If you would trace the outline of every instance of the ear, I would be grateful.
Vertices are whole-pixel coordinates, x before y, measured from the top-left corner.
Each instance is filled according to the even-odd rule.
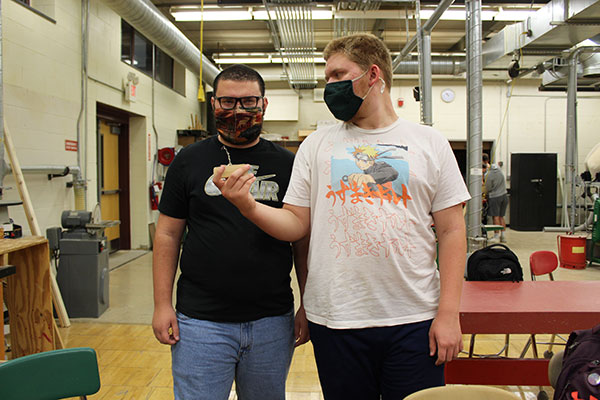
[[[379,82],[379,78],[381,75],[381,69],[375,64],[373,64],[369,69],[368,73],[369,79],[369,86],[370,86],[374,85],[378,80]]]
[[[263,115],[266,111],[268,103],[268,100],[265,96],[263,99]]]
[[[215,95],[211,96],[211,105],[213,112],[215,108],[215,96],[213,96]]]

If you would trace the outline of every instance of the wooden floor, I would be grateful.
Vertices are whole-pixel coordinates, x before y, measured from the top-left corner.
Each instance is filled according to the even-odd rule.
[[[100,392],[89,398],[106,400],[115,399],[173,399],[170,350],[168,346],[159,344],[154,337],[150,324],[152,313],[151,252],[110,272],[110,308],[99,319],[72,319],[72,327],[59,329],[67,347],[91,347],[97,350],[102,386]],[[322,398],[311,343],[296,349],[287,383],[287,400],[317,400]],[[529,280],[528,257],[533,250],[556,250],[556,234],[536,232],[519,232],[507,231],[508,244],[518,256],[524,268],[525,279]],[[555,279],[564,280],[600,280],[600,267],[595,266],[584,270],[558,269]],[[503,347],[504,335],[477,335],[475,353],[485,354],[496,353]],[[522,399],[536,399],[539,387],[511,387],[502,387],[515,393]],[[511,335],[510,356],[518,356],[527,339],[526,335]],[[470,336],[464,335],[464,344],[467,349]],[[541,342],[548,339],[542,335],[536,338]],[[546,388],[551,399],[553,392],[551,388]],[[540,353],[544,352],[544,346],[540,346]],[[230,399],[236,399],[232,392]]]
[[[171,369],[171,360],[169,347],[158,343],[155,339],[150,326],[144,325],[80,322],[75,321],[70,328],[60,328],[61,333],[67,347],[93,347],[97,352],[102,385],[101,390],[89,399],[133,399],[166,400],[173,399]],[[321,392],[312,350],[310,342],[295,351],[287,383],[286,400],[316,400],[323,399]],[[477,335],[475,353],[486,354],[495,353],[502,349],[504,337],[500,335]],[[511,387],[501,387],[515,393],[522,399],[536,399],[539,387]],[[511,335],[510,356],[518,356],[527,338],[523,335]],[[467,349],[470,335],[464,335],[464,344]],[[545,388],[551,398],[553,394],[552,387]],[[548,340],[542,334],[537,340]],[[232,393],[229,399],[233,400],[237,397]],[[539,346],[542,353],[547,346]]]
[[[170,348],[157,342],[153,334],[151,326],[143,325],[110,324],[82,322],[74,322],[70,328],[59,328],[67,347],[89,346],[97,350],[102,387],[99,393],[89,398],[94,399],[148,399],[152,400],[165,399],[173,399],[172,386]],[[288,379],[287,388],[288,392],[287,399],[293,400],[306,399],[322,399],[311,344],[296,349]],[[236,395],[232,394],[230,398],[234,399]]]

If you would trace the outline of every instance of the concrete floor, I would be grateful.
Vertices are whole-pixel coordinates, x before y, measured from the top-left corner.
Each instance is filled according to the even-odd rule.
[[[152,253],[149,252],[110,272],[110,307],[100,318],[91,320],[87,319],[80,319],[87,321],[117,323],[151,324],[153,308],[152,290]],[[506,233],[507,245],[518,257],[523,268],[525,280],[530,280],[529,263],[529,257],[532,252],[538,250],[550,250],[558,254],[557,245],[557,233],[535,232],[521,232],[508,229]],[[600,265],[594,264],[594,266],[579,270],[559,268],[554,275],[556,280],[600,280]],[[299,291],[295,278],[295,274],[292,274],[292,282],[296,299],[295,303],[299,305],[298,296]]]

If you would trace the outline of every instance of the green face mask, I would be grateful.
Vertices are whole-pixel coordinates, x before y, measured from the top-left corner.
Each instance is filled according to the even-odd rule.
[[[336,118],[343,121],[348,121],[353,118],[358,111],[363,101],[369,93],[373,86],[370,87],[367,92],[362,98],[356,95],[353,90],[353,82],[363,77],[367,72],[366,70],[363,74],[351,80],[345,80],[326,84],[324,94],[324,99],[329,109],[334,116]]]

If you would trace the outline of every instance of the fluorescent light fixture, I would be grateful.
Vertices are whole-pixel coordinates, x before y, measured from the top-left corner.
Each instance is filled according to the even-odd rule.
[[[590,39],[586,39],[576,45],[575,47],[592,46],[598,46],[598,43]]]
[[[282,59],[278,53],[222,53],[220,54],[213,55],[213,59],[216,64],[282,64]],[[320,64],[325,64],[325,60],[320,53],[314,55],[314,62]],[[289,60],[284,55],[284,59],[289,62]]]
[[[213,21],[269,20],[267,12],[263,7],[215,7],[207,6],[204,10],[204,21]],[[330,20],[335,17],[337,19],[355,19],[400,18],[400,14],[396,15],[385,10],[372,10],[364,11],[344,10],[338,11],[334,14],[331,6],[318,6],[311,9],[312,20]],[[481,11],[481,17],[483,21],[523,21],[535,13],[538,9],[508,9],[501,7]],[[202,13],[198,6],[171,6],[170,12],[176,21],[201,21]],[[440,19],[445,20],[464,21],[466,17],[465,9],[455,8],[444,11]],[[420,10],[420,16],[422,20],[429,19],[435,10],[429,9]],[[272,20],[278,19],[276,10],[270,10],[270,16]]]
[[[405,18],[403,14],[401,15],[390,10],[368,10],[364,11],[352,10],[336,10],[334,17],[336,19],[403,19]]]
[[[313,9],[312,12],[312,19],[315,20],[329,20],[333,18],[333,13],[332,9]]]
[[[499,21],[525,21],[529,17],[534,15],[538,10],[523,9],[519,10],[518,9],[510,10],[506,10],[502,9],[495,15],[494,20]]]
[[[333,12],[331,7],[321,7],[314,9],[311,10],[312,20],[331,20],[333,17]],[[252,13],[254,20],[268,20],[268,15],[266,10],[261,9],[259,10],[253,10]],[[277,14],[275,10],[270,10],[269,14],[270,14],[272,20],[277,20]]]
[[[447,20],[464,21],[466,18],[466,10],[451,9],[447,9],[442,15],[440,19],[443,20]],[[482,20],[487,21],[491,21],[496,13],[495,11],[481,11],[481,16]],[[422,20],[430,18],[435,10],[420,10],[420,16]]]
[[[249,9],[245,8],[227,8],[219,9],[211,8],[209,9],[205,8],[203,13],[199,7],[171,7],[170,12],[171,14],[177,22],[192,21],[200,21],[203,16],[204,21],[233,21],[252,20],[252,15]]]
[[[511,21],[515,22],[519,21],[523,21],[534,14],[539,9],[505,9],[501,8],[498,10],[481,10],[481,19],[484,21]],[[442,15],[440,19],[443,20],[447,20],[464,21],[466,17],[466,12],[462,9],[447,9]],[[421,10],[420,13],[421,19],[429,19],[433,13],[433,10],[426,9],[428,10]]]
[[[267,58],[251,58],[235,57],[233,58],[215,58],[214,61],[217,64],[266,64],[271,63],[271,59]]]
[[[259,9],[242,7],[228,8],[223,7],[211,8],[205,7],[203,14],[198,6],[173,6],[169,9],[171,14],[177,22],[192,21],[200,21],[203,15],[205,21],[226,21],[259,20],[269,20],[267,12],[263,7]],[[325,7],[316,7],[311,10],[312,20],[329,20],[333,18],[333,11],[330,5]],[[270,10],[270,15],[272,20],[277,20],[277,14],[275,10]]]

